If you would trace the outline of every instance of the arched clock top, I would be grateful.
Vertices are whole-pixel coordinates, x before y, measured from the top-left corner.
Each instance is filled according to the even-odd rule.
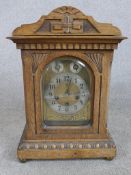
[[[60,51],[62,52],[58,52],[47,54],[43,54],[42,53],[43,57],[39,63],[37,65],[38,70],[39,74],[40,72],[42,73],[46,66],[56,59],[60,57],[61,57],[61,58],[65,56],[68,57],[74,57],[75,59],[79,59],[79,60],[84,62],[90,69],[96,78],[97,77],[98,77],[101,72],[100,66],[101,68],[102,64],[102,60],[103,54],[95,53],[97,54],[92,54],[90,53],[86,54],[79,52],[74,52]],[[35,57],[39,57],[39,53],[35,54],[32,54],[33,58],[35,55]],[[37,71],[36,69],[36,73],[37,75]],[[45,58],[46,56],[46,60]],[[99,63],[96,63],[97,62]]]
[[[90,16],[87,16],[79,10],[73,7],[69,6],[63,6],[54,10],[46,16],[42,16],[36,23],[22,25],[14,30],[12,34],[14,36],[32,36],[51,35],[91,35],[98,36],[105,35],[114,36],[121,36],[121,33],[119,29],[111,24],[101,23],[98,22],[94,20],[94,18]]]

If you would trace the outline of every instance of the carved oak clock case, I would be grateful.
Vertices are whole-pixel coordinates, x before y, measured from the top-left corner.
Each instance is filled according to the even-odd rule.
[[[21,53],[23,66],[24,88],[25,94],[26,125],[17,151],[18,158],[23,161],[29,159],[58,159],[81,158],[105,158],[112,159],[116,153],[116,147],[107,129],[108,92],[109,88],[110,72],[114,49],[116,49],[119,42],[126,38],[121,35],[120,30],[110,24],[97,23],[92,17],[84,15],[82,12],[75,8],[63,6],[54,10],[46,16],[42,16],[36,23],[23,25],[15,30],[10,38],[14,42],[16,43],[18,49],[21,49]]]

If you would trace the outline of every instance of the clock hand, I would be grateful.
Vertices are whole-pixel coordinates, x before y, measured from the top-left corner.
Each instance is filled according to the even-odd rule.
[[[89,92],[83,92],[85,93],[80,93],[70,94],[70,96],[78,96],[85,95],[89,95]]]
[[[73,79],[70,79],[67,85],[67,90],[66,88],[65,94],[68,94],[69,96],[69,92],[71,81]]]
[[[47,99],[55,99],[57,100],[61,97],[65,97],[63,96],[51,96],[53,97],[48,96],[44,96],[46,100]]]
[[[87,95],[89,95],[89,93],[87,92],[83,93],[80,93],[68,94],[56,96],[49,97],[51,96],[45,96],[46,99],[54,99],[58,100],[60,98],[64,98],[70,95],[71,97],[74,96],[80,96],[84,94]]]

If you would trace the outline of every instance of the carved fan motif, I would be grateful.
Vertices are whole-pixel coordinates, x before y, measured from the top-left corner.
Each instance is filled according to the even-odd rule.
[[[81,11],[76,8],[69,6],[63,6],[58,8],[57,8],[51,12],[50,11],[49,16],[56,16],[62,14],[68,13],[79,17],[82,16],[80,17],[85,17],[85,14],[81,12]]]
[[[31,53],[32,59],[32,72],[35,73],[37,69],[39,64],[45,59],[46,59],[48,54],[43,53],[45,54],[41,53]]]
[[[87,56],[94,62],[97,67],[99,72],[101,73],[102,71],[102,60],[103,54],[97,53],[86,53]]]

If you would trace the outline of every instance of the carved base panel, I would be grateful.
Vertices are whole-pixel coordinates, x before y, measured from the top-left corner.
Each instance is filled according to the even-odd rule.
[[[106,139],[98,139],[79,141],[80,140],[74,141],[76,140],[72,141],[46,141],[30,140],[26,140],[25,141],[24,136],[22,136],[19,146],[18,145],[17,155],[20,161],[24,161],[32,159],[74,159],[81,158],[79,159],[86,158],[104,158],[108,160],[112,160],[115,157],[116,153],[116,147],[112,138]]]

